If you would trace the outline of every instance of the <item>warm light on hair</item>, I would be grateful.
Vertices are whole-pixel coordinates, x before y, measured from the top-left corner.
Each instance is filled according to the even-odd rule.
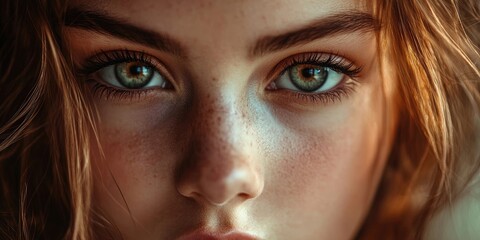
[[[398,91],[398,104],[400,108],[400,118],[397,138],[375,203],[363,231],[362,239],[404,239],[421,238],[426,224],[438,209],[449,206],[467,185],[479,167],[478,137],[479,131],[479,85],[480,73],[478,68],[479,58],[478,48],[472,43],[471,39],[478,39],[480,35],[479,28],[462,24],[461,17],[471,20],[478,19],[472,24],[478,24],[479,17],[478,13],[479,5],[476,1],[409,1],[379,0],[374,3],[373,11],[383,25],[378,37],[381,57],[390,60],[395,68]]]
[[[396,82],[399,117],[397,137],[375,201],[358,238],[363,239],[402,239],[421,238],[428,220],[441,208],[448,207],[462,191],[479,168],[479,125],[480,81],[478,44],[480,40],[480,3],[475,0],[376,0],[371,2],[373,12],[381,24],[378,40],[381,59],[393,63]],[[96,139],[95,123],[96,115],[71,69],[72,62],[62,37],[64,1],[10,1],[0,12],[2,39],[0,51],[0,183],[0,238],[39,239],[67,238],[84,240],[92,238],[95,222],[99,221],[91,207],[92,185],[90,155],[98,146],[89,139]]]

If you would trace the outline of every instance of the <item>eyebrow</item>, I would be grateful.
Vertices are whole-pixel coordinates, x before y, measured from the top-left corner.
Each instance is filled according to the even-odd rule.
[[[322,38],[338,34],[345,34],[360,31],[367,32],[380,30],[380,23],[369,13],[357,11],[348,11],[321,18],[310,23],[305,27],[282,34],[274,36],[267,36],[259,38],[252,47],[249,52],[252,57],[260,56],[310,42]],[[180,43],[166,34],[144,29],[140,27],[132,25],[125,20],[108,15],[106,12],[96,10],[94,11],[76,7],[68,9],[65,15],[64,22],[66,26],[97,32],[144,45],[178,56],[185,57],[185,52]]]
[[[251,50],[251,56],[260,56],[271,52],[278,51],[309,42],[332,35],[351,33],[360,31],[365,32],[378,31],[380,27],[379,21],[370,14],[365,12],[355,11],[348,11],[328,16],[314,21],[303,28],[275,36],[268,36],[260,38]]]
[[[137,43],[151,47],[178,56],[184,56],[184,52],[180,43],[176,41],[172,38],[165,34],[143,29],[140,27],[135,26],[122,19],[111,16],[104,12],[96,10],[95,11],[83,9],[78,7],[76,8],[71,8],[67,9],[64,19],[64,25],[70,27],[82,29],[112,36],[128,41]]]

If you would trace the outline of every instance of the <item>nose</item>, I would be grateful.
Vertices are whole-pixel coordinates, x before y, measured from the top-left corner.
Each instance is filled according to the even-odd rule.
[[[191,119],[191,135],[189,145],[189,152],[180,169],[179,177],[176,184],[178,192],[185,197],[193,199],[202,204],[208,204],[220,206],[233,202],[240,203],[246,200],[254,198],[260,195],[264,184],[259,159],[257,158],[254,135],[250,133],[252,130],[248,123],[248,114],[242,112],[242,105],[234,102],[226,101],[213,101],[203,104],[197,104],[196,110]]]

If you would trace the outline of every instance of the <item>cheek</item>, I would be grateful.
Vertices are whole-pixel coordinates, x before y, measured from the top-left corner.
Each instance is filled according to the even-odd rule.
[[[276,209],[287,209],[289,217],[284,219],[283,227],[306,229],[318,229],[319,232],[310,232],[314,238],[326,233],[325,238],[339,239],[349,238],[350,234],[354,231],[368,210],[385,162],[385,158],[379,158],[378,154],[386,144],[382,140],[384,127],[382,107],[385,103],[380,90],[370,87],[361,90],[352,98],[333,108],[325,108],[324,111],[292,120],[287,115],[276,117],[285,120],[281,123],[287,129],[281,135],[276,137],[275,150],[267,155],[274,156],[270,159],[263,198],[270,204],[259,208]],[[280,219],[278,215],[271,216],[271,220]],[[333,234],[347,234],[342,235],[332,238]]]
[[[167,220],[161,216],[172,216],[176,206],[175,202],[174,175],[175,153],[179,143],[176,133],[176,124],[173,110],[165,106],[133,107],[129,106],[125,107],[106,104],[98,104],[99,112],[102,120],[99,126],[99,135],[105,158],[104,160],[98,155],[94,157],[93,168],[94,168],[95,204],[107,213],[108,217],[113,218],[120,229],[130,229],[132,225],[131,213],[135,219],[146,225],[153,223],[157,224]]]

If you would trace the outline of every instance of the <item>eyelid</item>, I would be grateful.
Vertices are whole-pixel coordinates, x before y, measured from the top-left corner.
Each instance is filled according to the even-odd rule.
[[[112,65],[125,62],[141,62],[146,64],[152,67],[163,75],[166,71],[169,75],[169,72],[165,64],[155,57],[143,51],[139,51],[124,49],[120,50],[101,50],[85,60],[83,64],[80,67],[83,74],[91,74],[106,66]]]
[[[303,64],[322,65],[325,61],[339,65],[343,65],[344,69],[338,69],[338,66],[331,66],[327,65],[326,67],[330,67],[334,70],[341,72],[353,79],[357,78],[363,67],[357,66],[354,62],[350,60],[338,53],[322,52],[307,52],[305,53],[299,53],[286,58],[279,62],[267,76],[268,80],[267,85],[274,81],[284,73],[288,68],[297,64]],[[342,70],[350,70],[346,72],[342,72]]]

